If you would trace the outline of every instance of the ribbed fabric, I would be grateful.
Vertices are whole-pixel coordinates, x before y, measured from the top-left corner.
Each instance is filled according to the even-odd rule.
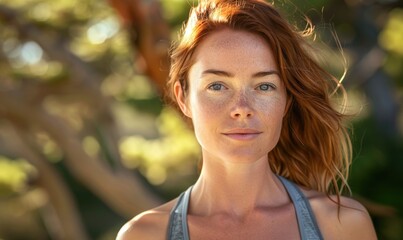
[[[299,188],[295,184],[283,177],[278,176],[282,182],[288,193],[294,205],[296,213],[299,229],[300,235],[302,240],[323,240],[323,238],[319,228],[315,217],[310,204],[307,198],[303,194]]]
[[[280,176],[278,176],[288,193],[295,208],[301,240],[323,240],[323,238],[317,223],[309,202],[298,187],[290,181]],[[176,205],[171,211],[170,216],[167,234],[167,240],[189,240],[189,233],[187,223],[187,213],[191,190],[192,190],[193,185],[180,195]]]
[[[167,239],[172,240],[189,240],[189,236],[187,222],[187,212],[190,196],[191,191],[193,186],[191,186],[184,192],[180,195],[176,205],[175,206],[171,211],[170,215],[167,235]]]

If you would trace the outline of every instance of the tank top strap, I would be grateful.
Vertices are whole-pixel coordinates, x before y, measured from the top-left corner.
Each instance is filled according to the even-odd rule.
[[[278,176],[281,181],[286,189],[294,205],[298,222],[300,235],[302,240],[323,240],[323,237],[320,231],[310,204],[308,200],[301,191],[298,186],[297,186],[292,182],[283,177]]]
[[[283,177],[278,176],[288,193],[294,205],[301,238],[301,240],[323,240],[323,238],[308,200],[301,191],[298,186]],[[189,240],[189,233],[187,223],[187,214],[191,191],[193,186],[191,186],[179,196],[177,203],[171,211],[168,225],[167,236],[167,240]]]
[[[180,195],[176,204],[172,210],[171,210],[168,227],[167,235],[167,239],[170,240],[189,240],[189,233],[187,225],[187,214],[190,197],[190,194],[193,186],[191,186],[184,192]]]

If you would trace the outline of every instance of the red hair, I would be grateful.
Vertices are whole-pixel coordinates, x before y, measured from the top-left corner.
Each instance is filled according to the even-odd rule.
[[[264,38],[272,49],[274,58],[280,71],[280,76],[285,85],[287,92],[288,110],[283,121],[283,126],[279,141],[275,148],[268,154],[270,167],[275,173],[288,178],[298,184],[319,191],[340,196],[340,193],[347,184],[348,169],[351,162],[351,144],[347,129],[343,124],[344,115],[336,110],[332,105],[330,97],[332,92],[339,90],[344,94],[344,90],[337,79],[320,67],[307,52],[305,35],[298,31],[292,26],[276,11],[271,4],[257,0],[202,0],[198,6],[193,8],[190,14],[189,19],[183,30],[179,42],[173,49],[171,56],[171,66],[168,83],[169,96],[175,102],[173,87],[175,82],[179,81],[185,93],[187,90],[188,72],[193,63],[192,56],[200,42],[211,32],[224,28],[245,31],[258,35]],[[312,33],[312,26],[307,30]]]

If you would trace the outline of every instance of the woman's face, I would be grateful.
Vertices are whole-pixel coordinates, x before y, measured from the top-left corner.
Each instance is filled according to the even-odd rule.
[[[225,29],[212,33],[201,42],[193,57],[194,63],[188,73],[188,91],[183,95],[179,82],[175,86],[175,93],[181,108],[185,115],[191,118],[193,123],[196,137],[202,148],[204,162],[210,159],[237,162],[251,162],[267,158],[267,154],[273,149],[278,142],[286,107],[286,92],[285,87],[278,74],[278,70],[269,45],[261,37],[247,32]]]

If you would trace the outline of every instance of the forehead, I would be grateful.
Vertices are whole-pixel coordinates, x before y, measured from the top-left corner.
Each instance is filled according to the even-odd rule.
[[[271,48],[264,38],[256,34],[244,31],[228,29],[222,29],[211,33],[204,39],[196,49],[194,56],[194,63],[203,62],[209,66],[224,65],[237,65],[241,64],[246,65],[249,67],[265,67],[276,68]]]
[[[265,45],[267,44],[264,39],[256,34],[249,32],[241,30],[235,30],[227,28],[216,30],[212,32],[202,41],[200,45],[208,45],[209,47],[222,48],[228,48],[229,46],[234,47],[240,46],[244,47],[245,44],[249,45],[252,47],[257,47],[261,44]]]

